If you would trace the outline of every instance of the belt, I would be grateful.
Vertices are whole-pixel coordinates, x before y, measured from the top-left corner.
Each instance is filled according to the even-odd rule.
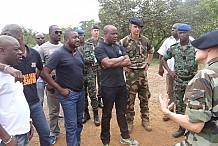
[[[183,80],[183,81],[187,81],[191,80],[194,76],[190,75],[188,76],[179,76],[177,77]]]
[[[74,92],[81,92],[83,90],[77,90],[67,87],[69,89],[73,91]]]
[[[144,70],[146,68],[131,68],[129,69],[136,70]]]

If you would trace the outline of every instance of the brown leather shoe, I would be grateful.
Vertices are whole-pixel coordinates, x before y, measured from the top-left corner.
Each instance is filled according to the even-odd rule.
[[[177,131],[173,133],[173,137],[176,138],[177,138],[184,135],[185,131],[185,128],[184,128],[180,126],[180,127]]]
[[[152,130],[152,127],[149,121],[148,120],[144,120],[143,119],[142,124],[145,129],[145,130],[150,131]]]

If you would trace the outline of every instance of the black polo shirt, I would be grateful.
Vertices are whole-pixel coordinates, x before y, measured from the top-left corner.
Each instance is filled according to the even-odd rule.
[[[105,68],[107,69],[102,68],[102,65],[101,68],[101,85],[107,87],[117,87],[126,85],[124,78],[123,69],[123,67],[109,68]],[[94,51],[95,52],[95,56],[99,64],[101,64],[102,59],[106,58],[107,57],[111,59],[112,58],[117,58],[121,56],[127,55],[124,48],[121,46],[116,44],[112,45],[109,45],[104,42],[105,41],[100,41],[98,45],[96,47]]]
[[[33,105],[39,101],[39,99],[37,95],[36,80],[36,69],[41,70],[42,70],[43,66],[41,58],[39,54],[36,50],[29,48],[27,47],[29,46],[25,46],[27,50],[27,56],[22,58],[22,61],[17,65],[13,67],[23,72],[22,73],[24,78],[23,82],[24,90],[24,94],[28,103],[30,106]]]
[[[63,88],[68,88],[77,91],[82,91],[83,89],[83,84],[84,80],[83,75],[84,66],[82,56],[77,50],[76,53],[72,53],[72,51],[66,48],[65,44],[64,46],[63,46],[55,51],[50,57],[48,61],[45,65],[47,67],[54,70],[55,68],[56,72],[56,80],[59,85]]]

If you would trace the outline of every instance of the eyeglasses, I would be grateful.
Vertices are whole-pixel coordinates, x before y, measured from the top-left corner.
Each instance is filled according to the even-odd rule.
[[[43,40],[45,38],[43,37],[41,38],[35,38],[38,39],[39,41],[39,39]]]
[[[53,33],[58,34],[62,34],[62,31],[56,31]]]

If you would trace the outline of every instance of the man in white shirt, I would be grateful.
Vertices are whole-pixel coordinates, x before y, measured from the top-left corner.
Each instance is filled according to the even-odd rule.
[[[30,112],[29,107],[23,92],[23,87],[22,83],[18,82],[15,82],[15,77],[11,76],[8,72],[9,65],[14,65],[19,63],[19,62],[22,58],[22,51],[21,53],[19,42],[14,38],[9,36],[3,35],[1,36],[0,37],[0,60],[1,64],[7,64],[4,68],[4,70],[0,70],[0,80],[1,78],[0,87],[0,146],[4,146],[8,145],[13,146],[28,146],[29,141],[30,123]],[[34,133],[31,133],[31,137],[32,135]]]

